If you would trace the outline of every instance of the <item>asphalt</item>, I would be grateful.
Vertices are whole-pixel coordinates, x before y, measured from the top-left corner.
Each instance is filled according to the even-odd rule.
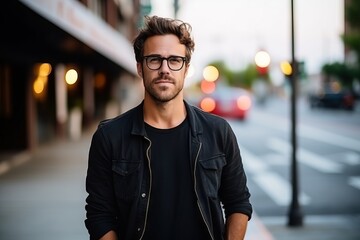
[[[40,146],[36,151],[16,153],[0,154],[0,240],[78,240],[89,239],[84,223],[85,215],[84,205],[86,196],[85,187],[85,181],[88,149],[90,145],[92,130],[82,134],[81,139],[73,140],[59,139]],[[360,216],[331,216],[327,217],[317,216],[307,216],[302,227],[287,227],[285,217],[260,217],[255,213],[248,226],[246,240],[336,240],[360,240]]]

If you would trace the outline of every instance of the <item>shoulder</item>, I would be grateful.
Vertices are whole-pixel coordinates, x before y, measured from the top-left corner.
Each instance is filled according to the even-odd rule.
[[[124,113],[113,118],[106,119],[101,121],[98,125],[98,131],[100,130],[102,131],[111,133],[112,132],[118,132],[123,130],[126,129],[130,130],[133,123],[140,117],[137,116],[141,116],[141,107],[140,105],[138,106],[133,108]]]
[[[193,115],[195,122],[202,125],[203,126],[207,126],[213,129],[220,129],[229,128],[230,126],[227,120],[217,115],[207,112],[206,112],[199,108],[195,106],[188,104],[188,108],[190,112],[191,115]]]

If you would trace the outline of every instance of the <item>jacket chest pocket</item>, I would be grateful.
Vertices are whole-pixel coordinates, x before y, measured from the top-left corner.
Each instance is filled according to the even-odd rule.
[[[217,198],[218,196],[218,191],[220,187],[222,170],[226,163],[225,154],[221,154],[207,159],[199,160],[200,170],[204,187],[207,189],[208,196],[210,197]]]
[[[118,199],[125,200],[132,200],[137,194],[139,190],[140,182],[140,175],[141,162],[139,161],[117,160],[113,160],[112,163],[113,178],[114,188],[115,194]]]

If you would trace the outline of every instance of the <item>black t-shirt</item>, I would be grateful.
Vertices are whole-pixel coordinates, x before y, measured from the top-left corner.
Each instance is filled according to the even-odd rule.
[[[189,147],[189,122],[186,120],[175,128],[167,129],[158,129],[146,124],[146,131],[152,143],[151,148],[151,157],[150,161],[152,176],[152,184],[147,224],[144,239],[147,240],[165,240],[169,239],[174,240],[196,240],[208,240],[210,237],[197,205],[193,184],[193,173],[191,173]]]

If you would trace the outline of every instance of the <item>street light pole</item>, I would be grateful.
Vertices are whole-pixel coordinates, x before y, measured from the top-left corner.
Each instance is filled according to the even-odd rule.
[[[298,67],[297,62],[295,56],[295,48],[294,25],[294,2],[295,1],[291,0],[291,43],[292,65],[292,73],[290,77],[291,87],[292,87],[291,96],[291,141],[292,145],[291,164],[291,171],[292,193],[292,198],[289,213],[288,226],[303,226],[303,216],[298,199],[298,184],[297,153],[297,140],[296,125],[297,111],[296,107],[297,93],[297,83]]]
[[[179,8],[179,1],[178,0],[174,0],[174,17],[176,20]]]

